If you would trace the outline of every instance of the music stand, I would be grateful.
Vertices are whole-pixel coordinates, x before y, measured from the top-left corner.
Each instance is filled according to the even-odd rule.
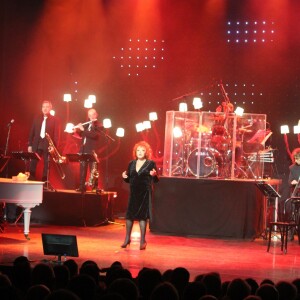
[[[268,200],[271,198],[276,198],[274,199],[281,198],[281,195],[269,184],[265,182],[261,181],[262,182],[256,182],[256,185],[258,188]],[[276,218],[277,208],[278,204],[276,199],[275,206],[275,214],[274,212],[275,218],[275,222],[277,218],[277,216]],[[267,219],[266,221],[265,227],[266,226],[265,232],[265,236],[266,238],[267,223]],[[267,216],[265,217],[267,218]]]
[[[67,157],[69,162],[73,162],[88,163],[95,163],[93,162],[99,163],[98,157],[94,154],[82,153],[78,153],[76,154],[66,154],[66,158]],[[96,194],[97,194],[102,191],[100,189],[95,187],[96,189]],[[97,184],[98,186],[98,181]]]
[[[25,173],[27,170],[27,165],[28,161],[33,160],[41,160],[41,157],[37,154],[39,153],[34,152],[30,152],[16,151],[12,151],[11,154],[13,158],[23,160],[25,164]]]
[[[259,189],[266,197],[271,198],[280,198],[281,196],[271,185],[265,182],[256,182],[256,185]]]

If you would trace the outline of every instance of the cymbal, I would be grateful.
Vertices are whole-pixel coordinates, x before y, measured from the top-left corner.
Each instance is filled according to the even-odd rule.
[[[207,127],[203,125],[201,125],[197,128],[197,132],[204,133],[210,132],[210,129]]]
[[[238,131],[240,132],[244,132],[242,133],[247,132],[249,133],[254,131],[244,128],[239,128]]]

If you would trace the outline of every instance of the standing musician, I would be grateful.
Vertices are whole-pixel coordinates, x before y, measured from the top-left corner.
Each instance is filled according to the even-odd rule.
[[[90,121],[88,124],[83,125],[80,123],[73,128],[74,134],[78,134],[81,140],[80,154],[95,154],[98,147],[98,143],[100,138],[100,134],[104,127],[98,125],[100,124],[97,122],[98,112],[92,108],[88,110],[88,117]],[[86,192],[86,180],[88,168],[89,167],[91,173],[94,165],[93,162],[88,163],[84,161],[80,161],[80,182],[79,186],[75,191],[82,192]],[[98,171],[97,169],[93,171]]]
[[[293,150],[292,155],[293,163],[289,168],[290,173],[289,174],[289,178],[288,180],[290,187],[294,189],[298,183],[298,181],[300,177],[300,148],[297,148]],[[296,193],[298,192],[297,190]]]
[[[46,137],[46,133],[48,133],[53,141],[54,145],[58,145],[59,137],[59,122],[57,117],[51,115],[50,112],[52,108],[52,103],[46,100],[42,102],[42,113],[35,117],[33,121],[29,135],[28,148],[28,152],[36,152],[43,157],[43,164],[44,162],[42,177],[42,181],[47,181],[48,171],[48,162],[49,158],[48,153],[52,149],[49,149],[49,143]],[[30,165],[29,171],[30,173],[29,180],[36,180],[36,171],[38,160],[31,160]]]

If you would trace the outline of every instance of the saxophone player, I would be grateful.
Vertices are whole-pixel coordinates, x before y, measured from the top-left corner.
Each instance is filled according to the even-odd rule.
[[[98,143],[100,138],[100,133],[102,129],[99,125],[97,121],[98,113],[94,108],[88,109],[88,119],[91,121],[87,124],[83,124],[79,123],[74,127],[73,131],[80,136],[81,140],[80,154],[95,154],[98,147]],[[82,192],[86,192],[86,180],[88,169],[89,167],[90,172],[95,172],[95,165],[92,161],[88,163],[83,161],[80,164],[80,182],[79,186],[75,191]]]
[[[59,137],[59,122],[57,117],[51,115],[50,112],[52,108],[51,101],[46,100],[42,102],[41,113],[34,118],[30,131],[29,135],[28,146],[28,152],[37,152],[43,159],[43,166],[42,181],[48,181],[48,163],[49,157],[48,153],[49,149],[49,143],[46,137],[46,132],[50,135],[55,145],[58,145]],[[36,180],[36,171],[38,160],[31,160],[29,169],[30,175],[29,180]]]

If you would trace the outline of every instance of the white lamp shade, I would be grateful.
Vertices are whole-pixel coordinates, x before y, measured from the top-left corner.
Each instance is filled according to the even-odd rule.
[[[300,126],[299,125],[295,125],[297,126],[294,126],[294,134],[300,134]]]
[[[91,101],[89,99],[85,99],[84,103],[84,107],[87,108],[92,108],[92,106],[93,106]]]
[[[106,128],[111,128],[112,126],[111,120],[107,118],[105,119],[103,119],[103,127]]]
[[[63,99],[64,102],[68,102],[72,101],[72,97],[71,94],[64,94]]]
[[[90,101],[90,102],[94,104],[95,102],[96,104],[96,96],[94,95],[89,95],[88,98]]]
[[[146,120],[148,121],[143,121],[144,130],[145,129],[150,129],[151,127],[151,125],[150,121]]]
[[[280,127],[281,133],[282,134],[288,134],[289,132],[289,126],[287,125],[283,125]]]
[[[149,120],[152,121],[158,120],[158,117],[156,112],[150,112],[149,115]]]
[[[54,110],[50,110],[50,115],[54,116],[55,115],[55,111]]]
[[[136,131],[139,132],[143,131],[144,130],[144,126],[143,123],[137,123],[136,126]]]
[[[182,112],[186,112],[187,110],[187,103],[183,103],[185,102],[179,104],[179,111]]]
[[[235,110],[236,115],[241,116],[243,116],[244,112],[244,109],[241,107],[237,107]]]
[[[201,109],[203,106],[203,102],[202,104],[201,98],[197,97],[194,97],[193,101],[193,105],[195,109]]]
[[[125,132],[124,128],[117,128],[116,132],[116,136],[120,137],[124,137],[125,133]]]
[[[67,123],[64,131],[68,133],[72,133],[73,132],[74,124],[72,123]]]

